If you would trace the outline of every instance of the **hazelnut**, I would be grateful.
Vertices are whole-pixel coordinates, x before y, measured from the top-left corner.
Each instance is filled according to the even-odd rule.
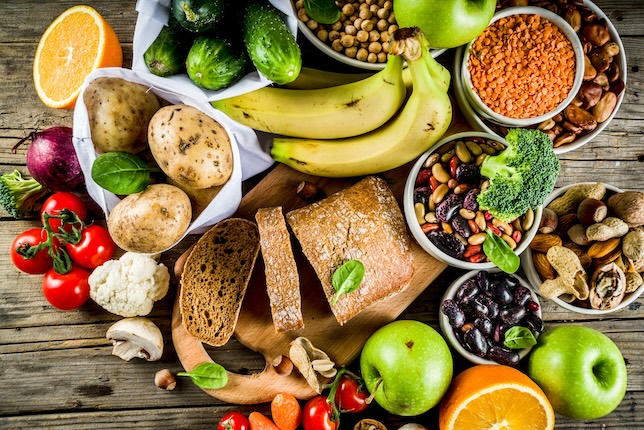
[[[160,388],[170,391],[176,387],[176,379],[173,373],[168,369],[163,369],[156,372],[155,377],[155,385]]]
[[[557,229],[558,223],[558,216],[553,210],[548,208],[544,208],[543,211],[541,220],[539,228],[539,232],[546,234],[553,233]]]
[[[606,218],[608,211],[606,204],[600,200],[592,198],[586,198],[579,204],[577,212],[577,218],[582,224],[587,226],[592,224],[601,222]]]
[[[316,199],[319,195],[320,191],[316,184],[308,181],[303,181],[298,184],[296,191],[297,195],[301,198],[305,200],[312,200]]]
[[[567,232],[568,237],[576,244],[582,246],[586,246],[590,244],[590,240],[586,237],[586,227],[581,224],[574,224]]]

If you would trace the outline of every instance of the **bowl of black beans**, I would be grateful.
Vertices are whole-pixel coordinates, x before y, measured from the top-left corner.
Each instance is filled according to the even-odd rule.
[[[544,329],[538,296],[524,279],[518,276],[505,273],[497,269],[470,271],[455,281],[447,290],[443,296],[439,313],[439,322],[441,331],[453,348],[469,361],[478,364],[501,364],[511,366],[518,366],[520,360],[527,355]]]
[[[466,270],[496,268],[485,253],[483,244],[487,238],[487,229],[505,241],[515,254],[520,255],[527,247],[537,232],[543,208],[530,209],[512,222],[505,222],[495,218],[491,213],[480,208],[477,199],[478,195],[489,186],[489,179],[480,174],[480,167],[486,157],[497,154],[505,149],[505,142],[502,138],[481,132],[465,132],[452,135],[442,140],[418,158],[407,179],[403,197],[404,214],[410,231],[415,240],[424,250],[437,259],[451,266]]]

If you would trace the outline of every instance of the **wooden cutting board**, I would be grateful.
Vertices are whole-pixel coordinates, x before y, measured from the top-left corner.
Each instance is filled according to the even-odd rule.
[[[320,283],[313,270],[300,251],[296,255],[301,284],[302,308],[305,327],[300,330],[284,333],[276,333],[272,322],[266,289],[261,254],[258,260],[244,300],[234,335],[240,343],[252,350],[260,353],[266,358],[266,367],[260,374],[242,375],[228,372],[229,382],[224,388],[216,390],[205,390],[209,395],[226,402],[238,404],[252,404],[270,402],[278,392],[289,392],[300,399],[308,399],[317,394],[287,359],[290,341],[300,336],[308,338],[314,346],[326,352],[338,367],[347,365],[357,358],[368,337],[380,327],[396,319],[432,282],[447,266],[430,256],[411,238],[414,261],[414,275],[408,288],[394,297],[370,306],[343,326],[339,325],[330,310]],[[278,165],[254,188],[243,199],[235,216],[253,220],[257,209],[263,207],[282,206],[285,213],[308,203],[296,195],[297,186],[303,179],[314,183],[328,196],[352,184],[349,180],[313,177],[296,171],[284,165]],[[172,322],[172,335],[175,348],[183,367],[189,371],[200,363],[213,361],[200,341],[190,335],[182,324],[178,301],[175,300]],[[384,174],[402,209],[402,195],[407,175],[413,162]],[[464,130],[462,124],[458,121],[449,129],[448,134]]]

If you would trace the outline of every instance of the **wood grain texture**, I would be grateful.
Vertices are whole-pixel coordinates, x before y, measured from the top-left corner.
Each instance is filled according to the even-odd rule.
[[[172,310],[177,284],[173,276],[168,296],[156,304],[150,317],[162,330],[165,342],[164,355],[159,362],[132,361],[127,363],[110,354],[112,346],[103,335],[110,325],[120,319],[90,302],[77,311],[62,312],[52,308],[41,295],[41,276],[19,273],[12,265],[7,251],[10,241],[21,231],[37,225],[36,220],[14,221],[0,208],[0,359],[0,429],[149,429],[156,428],[193,429],[212,429],[225,413],[235,410],[248,414],[254,410],[270,414],[269,404],[232,405],[207,395],[187,379],[181,378],[175,391],[167,392],[153,386],[154,373],[164,367],[176,372],[184,369],[172,344],[171,330]],[[584,181],[601,180],[624,189],[644,190],[644,79],[641,67],[644,62],[644,3],[640,0],[596,0],[596,4],[606,12],[620,34],[626,50],[628,80],[625,98],[614,119],[598,137],[584,147],[561,156],[562,170],[557,186]],[[31,75],[32,61],[40,34],[61,11],[79,3],[69,0],[56,1],[27,0],[0,2],[0,89],[0,173],[16,168],[26,173],[24,162],[26,146],[19,148],[15,154],[10,151],[16,141],[31,131],[57,125],[72,125],[72,112],[45,108],[36,96]],[[626,309],[599,319],[569,312],[550,302],[542,302],[542,309],[547,329],[564,324],[581,324],[601,331],[613,339],[625,357],[628,373],[628,392],[618,408],[605,418],[582,422],[557,415],[556,430],[605,429],[609,430],[640,429],[644,420],[644,310],[641,298]],[[135,0],[90,0],[83,3],[95,7],[112,24],[123,46],[125,67],[131,66],[133,33],[136,20]],[[463,271],[448,267],[403,311],[399,318],[423,321],[437,329],[438,305],[442,293]],[[232,372],[243,375],[263,372],[267,359],[233,338],[222,348],[206,348],[207,355]],[[432,430],[437,429],[437,409],[417,418],[394,417],[373,405],[365,414],[344,415],[342,429],[350,429],[359,418],[367,417],[378,418],[392,430],[407,422],[421,422]],[[329,69],[337,67],[328,58],[320,56],[303,41],[305,64]],[[197,238],[190,236],[175,249],[162,255],[161,261],[169,267]],[[448,52],[438,59],[451,69],[453,56]],[[456,372],[471,365],[455,355]],[[95,208],[91,213],[91,219],[103,218]],[[258,182],[255,178],[245,184],[246,191]],[[353,370],[357,370],[357,359],[348,365]]]

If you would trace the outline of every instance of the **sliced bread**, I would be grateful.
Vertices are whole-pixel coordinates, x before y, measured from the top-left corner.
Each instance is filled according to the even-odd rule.
[[[180,308],[183,324],[189,333],[204,343],[215,346],[222,346],[229,340],[234,331],[241,307],[259,250],[259,235],[257,226],[253,222],[237,218],[232,218],[217,223],[201,237],[188,257],[181,278]]]
[[[260,247],[265,269],[267,291],[269,299],[273,323],[276,331],[281,332],[299,329],[304,326],[302,315],[299,276],[291,244],[290,235],[285,222],[281,207],[259,208],[255,217],[258,226],[260,237]]]
[[[319,278],[332,311],[341,326],[371,304],[400,292],[410,283],[413,272],[413,259],[410,240],[403,216],[393,194],[384,180],[376,177],[367,177],[354,185],[322,200],[286,214],[286,218],[301,246],[302,250]],[[365,268],[364,278],[356,290],[340,296],[335,305],[331,305],[335,291],[332,285],[332,277],[336,269],[349,260],[360,260]]]

